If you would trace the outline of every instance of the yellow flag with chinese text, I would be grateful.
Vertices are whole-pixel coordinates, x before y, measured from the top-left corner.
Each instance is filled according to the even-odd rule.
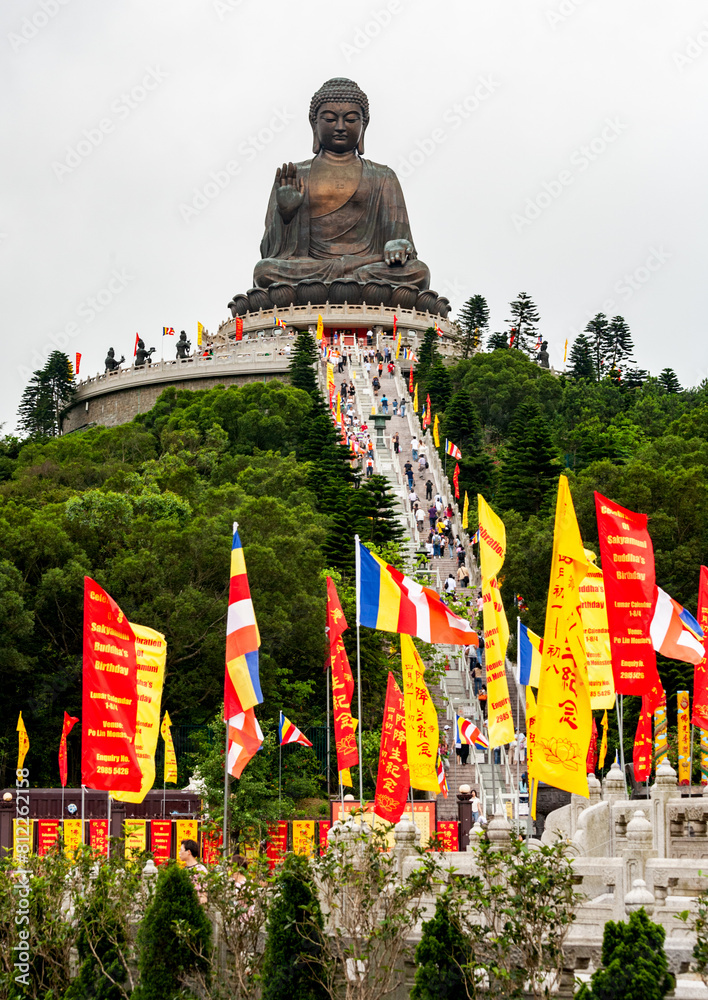
[[[401,650],[404,702],[406,722],[406,743],[411,788],[431,791],[438,795],[440,789],[436,765],[439,738],[438,715],[424,680],[425,667],[410,636],[401,633]]]
[[[511,742],[516,738],[506,676],[505,659],[509,636],[509,629],[499,589],[498,575],[503,565],[506,548],[506,537],[504,524],[482,497],[478,494],[480,563],[482,582],[483,614],[487,684],[488,728],[490,748],[494,748]]]
[[[434,421],[433,430],[433,436],[435,447],[438,448],[440,447],[439,424],[439,415],[436,413]]]
[[[592,722],[584,629],[580,608],[580,585],[587,573],[589,565],[583,546],[569,488],[567,477],[560,475],[555,520],[553,550],[537,707],[535,777],[551,786],[588,797],[586,762],[592,731]]]
[[[201,347],[202,345],[204,328],[202,323],[198,321],[197,328],[197,345]]]
[[[26,755],[29,749],[30,745],[25,725],[22,716],[22,712],[20,712],[16,729],[18,733],[18,753],[17,770],[19,771],[23,768]]]
[[[598,766],[601,771],[604,766],[608,743],[608,719],[607,710],[605,708],[601,723],[603,729],[603,733],[600,748]]]
[[[323,340],[323,335],[324,327],[323,318],[321,314],[318,315],[316,334],[316,340]]]
[[[592,709],[605,709],[614,707],[615,699],[615,691],[612,667],[608,619],[607,615],[604,580],[602,570],[594,564],[595,555],[590,550],[584,550],[590,562],[588,572],[579,589],[581,602],[580,607],[585,637],[590,696]]]
[[[326,367],[327,375],[327,380],[328,388],[330,387],[334,388],[335,383],[334,376],[334,369],[332,363],[328,362]]]
[[[164,761],[163,782],[177,783],[177,766],[176,755],[171,730],[172,722],[166,709],[164,714],[161,726],[161,733],[164,743]]]
[[[341,418],[341,397],[339,393],[337,393],[336,398],[336,420],[339,425]]]
[[[400,351],[401,341],[401,334],[399,331],[397,338],[395,352],[395,359],[398,360]]]
[[[418,386],[416,383],[414,393],[414,402],[413,404],[414,410],[417,414],[419,408],[418,393]]]
[[[465,492],[465,496],[463,509],[462,522],[462,529],[467,531],[469,524],[469,499],[468,494],[469,493]]]
[[[533,765],[536,736],[536,721],[537,709],[536,700],[530,685],[526,685],[526,726],[527,748],[527,771],[529,778],[534,777]]]

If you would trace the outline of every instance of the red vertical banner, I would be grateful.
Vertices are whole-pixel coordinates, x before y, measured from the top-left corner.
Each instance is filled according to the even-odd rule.
[[[694,667],[693,713],[692,718],[693,724],[704,730],[708,730],[708,663],[705,656],[702,661]],[[704,649],[708,651],[708,567],[701,566],[700,571],[697,614],[697,619],[704,633]]]
[[[107,857],[108,851],[108,843],[109,835],[107,819],[91,819],[89,822],[89,842],[92,853]]]
[[[268,840],[266,852],[268,860],[269,867],[272,871],[278,863],[281,863],[287,851],[288,837],[288,821],[277,821],[268,824]]]
[[[656,664],[656,657],[650,634],[655,594],[655,574],[653,545],[647,530],[647,516],[629,511],[595,492],[596,511],[604,580],[613,672],[616,693],[642,696],[653,688],[661,690]]]
[[[677,696],[677,726],[678,748],[677,761],[678,785],[691,785],[691,764],[690,723],[690,700],[688,691],[678,691]]]
[[[58,758],[59,764],[60,779],[62,787],[66,787],[67,781],[67,738],[75,723],[79,721],[77,717],[71,717],[65,711]]]
[[[82,745],[82,783],[89,788],[107,791],[139,792],[142,776],[134,744],[137,718],[137,661],[134,632],[118,605],[97,583],[85,576],[84,604]]]
[[[166,864],[170,858],[172,834],[172,820],[162,820],[152,819],[150,826],[151,849],[156,865]]]
[[[243,320],[241,317],[237,317],[235,323],[235,341],[241,341],[243,337]]]
[[[394,678],[393,674],[389,671],[381,739],[374,812],[388,822],[397,823],[400,819],[406,804],[409,788],[409,773],[408,769],[405,724],[405,712],[403,695]]]
[[[643,695],[642,704],[635,739],[633,755],[634,774],[636,781],[646,781],[651,774],[653,746],[652,705],[649,695]]]
[[[356,730],[356,723],[351,714],[351,702],[354,690],[354,680],[341,635],[348,626],[342,610],[334,582],[331,577],[327,577],[327,630],[330,647],[330,660],[335,740],[338,772],[359,764],[359,760],[355,734]]]
[[[597,766],[598,750],[598,733],[596,719],[593,717],[591,734],[586,763],[586,768],[587,774],[594,774]]]
[[[319,821],[319,852],[321,856],[328,850],[328,834],[332,824],[328,821]]]
[[[458,821],[438,821],[437,826],[437,837],[441,844],[443,850],[447,853],[459,851],[459,840]]]
[[[223,842],[223,832],[212,831],[208,833],[204,833],[202,839],[202,861],[208,865],[215,865],[220,861],[221,855],[221,849]]]
[[[38,839],[38,847],[37,852],[38,856],[43,856],[50,852],[58,840],[59,824],[59,820],[47,819],[37,819]]]

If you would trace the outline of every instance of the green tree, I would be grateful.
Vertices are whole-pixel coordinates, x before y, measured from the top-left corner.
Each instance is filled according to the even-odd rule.
[[[592,343],[586,335],[580,334],[574,342],[569,354],[569,364],[568,377],[576,380],[594,381],[596,377]]]
[[[76,387],[73,371],[67,355],[59,351],[52,351],[43,369],[35,371],[22,396],[18,412],[20,429],[29,437],[53,437],[61,434],[61,422],[63,412],[75,393]]]
[[[599,379],[608,374],[609,326],[605,313],[598,313],[588,322],[585,328],[585,333],[589,335],[591,347],[595,378]]]
[[[662,370],[658,377],[658,381],[667,393],[676,394],[683,391],[677,376],[673,369],[669,367]]]
[[[488,336],[487,346],[489,351],[495,351],[501,349],[509,348],[508,337],[506,333],[499,332],[495,332]]]
[[[290,384],[309,393],[317,392],[317,382],[314,367],[318,361],[318,352],[315,341],[309,331],[300,331],[297,336],[292,350],[289,370]]]
[[[325,1000],[328,994],[320,981],[321,975],[312,962],[320,957],[323,946],[323,920],[316,890],[312,878],[307,857],[289,853],[278,870],[276,878],[276,897],[269,912],[265,950],[262,971],[262,1000]]]
[[[415,379],[421,387],[424,384],[430,370],[436,363],[439,357],[438,344],[438,335],[434,327],[430,327],[425,330],[422,344],[418,353],[418,360],[415,367]]]
[[[512,330],[515,334],[513,347],[530,355],[537,335],[537,326],[540,321],[540,316],[536,306],[530,296],[524,292],[520,292],[515,300],[510,303],[511,317],[509,321]]]
[[[153,900],[143,919],[138,934],[140,983],[132,995],[135,1000],[176,1000],[184,995],[183,988],[191,974],[205,974],[209,967],[209,954],[211,946],[211,925],[198,899],[192,877],[186,870],[171,863],[160,870]]]
[[[497,496],[497,503],[501,509],[512,509],[527,515],[538,514],[547,506],[560,470],[551,436],[549,424],[538,404],[529,400],[519,406],[510,427],[502,466],[500,486]]]
[[[458,324],[462,331],[463,337],[461,347],[462,357],[466,358],[480,348],[483,340],[487,333],[489,325],[489,308],[486,298],[479,293],[469,298],[460,310],[457,320]]]
[[[443,410],[447,404],[450,397],[451,389],[450,376],[448,370],[441,357],[438,356],[429,372],[425,381],[424,389],[425,393],[430,395],[433,410]]]
[[[664,947],[665,933],[663,927],[651,921],[644,910],[639,910],[630,914],[629,923],[608,921],[605,925],[602,950],[602,967],[592,974],[590,985],[584,983],[577,995],[580,1000],[614,1000],[620,996],[623,1000],[662,1000],[675,987],[675,979],[668,971],[668,963]]]
[[[493,461],[485,450],[482,431],[477,413],[467,393],[459,390],[452,398],[446,409],[441,425],[442,436],[441,443],[447,438],[460,448],[463,457],[460,461],[460,489],[462,498],[466,490],[472,497],[478,492],[487,493],[494,482],[495,474]]]
[[[471,984],[464,970],[468,962],[469,946],[468,940],[460,928],[460,916],[453,891],[449,887],[437,897],[434,918],[423,923],[421,937],[415,952],[416,969],[414,986],[410,994],[411,1000],[455,1000],[468,994]]]
[[[633,361],[632,356],[634,349],[633,343],[629,327],[624,318],[618,315],[612,318],[609,323],[606,336],[606,355],[607,369],[606,373],[612,376],[616,373],[624,370]]]

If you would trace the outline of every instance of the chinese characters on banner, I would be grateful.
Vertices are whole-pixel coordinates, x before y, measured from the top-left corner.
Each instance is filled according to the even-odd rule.
[[[288,839],[288,821],[278,821],[268,823],[268,839],[266,851],[270,870],[274,869],[277,863],[281,863],[287,851]]]
[[[509,629],[501,598],[497,577],[503,565],[506,547],[505,525],[492,510],[482,496],[478,494],[480,564],[482,580],[483,615],[488,703],[488,728],[490,748],[495,748],[514,741],[515,733],[506,677],[505,658],[509,635]]]
[[[328,821],[319,821],[319,847],[320,855],[323,855],[328,850],[328,842],[327,837],[332,824]]]
[[[437,826],[437,835],[444,852],[459,852],[458,821],[438,821]]]
[[[647,516],[627,510],[595,492],[596,511],[606,597],[606,604],[611,643],[611,654],[616,693],[638,695],[648,693],[654,686],[661,691],[650,631],[653,610],[655,579],[653,546],[647,530]]]
[[[406,804],[409,788],[409,778],[406,745],[405,712],[403,696],[391,672],[389,673],[383,720],[374,810],[377,815],[388,822],[397,823],[400,819]]]
[[[677,693],[678,715],[677,721],[678,727],[678,785],[690,785],[690,729],[689,720],[690,716],[689,705],[689,691],[680,691]]]
[[[221,849],[223,842],[223,833],[214,831],[210,833],[203,833],[202,838],[202,860],[204,864],[213,865],[219,863]]]
[[[351,714],[351,701],[354,689],[354,680],[341,636],[348,626],[342,610],[334,582],[331,578],[327,576],[327,629],[330,648],[330,657],[334,726],[338,772],[345,771],[359,762],[356,740],[356,723]]]
[[[52,850],[58,839],[59,833],[59,821],[51,819],[37,819],[38,839],[38,856],[44,856]]]
[[[633,753],[634,775],[636,780],[640,782],[646,781],[651,774],[652,760],[652,717],[651,704],[648,695],[643,695],[641,709],[636,733]]]
[[[437,795],[440,790],[436,767],[437,750],[439,741],[438,716],[424,680],[425,667],[409,635],[400,634],[405,713],[406,744],[410,786],[415,789],[432,791]]]
[[[63,820],[64,850],[65,856],[70,859],[73,859],[75,852],[82,843],[83,839],[82,834],[82,819]]]
[[[579,589],[581,614],[585,636],[588,675],[591,706],[592,710],[614,708],[615,692],[612,668],[609,630],[605,597],[605,590],[602,570],[591,562],[586,576]]]
[[[586,762],[586,772],[589,774],[594,774],[597,767],[598,749],[598,735],[597,724],[593,717],[590,742]]]
[[[708,674],[706,657],[694,668],[693,712],[692,723],[704,730],[708,730]],[[704,642],[704,648],[708,648],[708,567],[701,566],[700,571],[697,614],[697,620],[707,638]]]
[[[176,855],[179,860],[180,844],[185,840],[192,840],[198,843],[198,823],[196,819],[188,820],[177,820],[175,824],[176,844]],[[182,867],[182,861],[178,862]]]
[[[536,716],[536,741],[533,764],[533,778],[557,788],[588,797],[586,764],[592,726],[584,634],[580,608],[579,587],[587,572],[588,561],[584,551],[566,476],[560,476],[555,517],[553,549]]]
[[[137,792],[141,785],[141,772],[134,745],[137,716],[137,665],[134,633],[123,613],[113,599],[94,581],[85,576],[84,600],[83,673],[82,752],[82,783],[90,788],[108,791],[117,790]]]
[[[166,864],[170,857],[171,851],[172,820],[165,820],[153,819],[151,822],[151,850],[154,856],[154,860],[157,865]]]
[[[108,819],[91,819],[89,822],[89,842],[92,853],[101,856],[107,856],[108,852]]]
[[[314,852],[315,821],[310,820],[296,820],[292,822],[292,835],[293,853],[304,855],[311,857]]]
[[[146,626],[129,623],[135,635],[135,648],[137,663],[137,690],[138,702],[136,722],[135,748],[142,776],[141,786],[138,792],[116,791],[112,798],[122,801],[140,803],[155,783],[155,754],[160,727],[160,715],[167,647],[164,635]]]

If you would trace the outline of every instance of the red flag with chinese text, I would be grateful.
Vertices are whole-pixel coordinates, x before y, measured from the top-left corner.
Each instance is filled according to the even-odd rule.
[[[77,717],[71,717],[64,711],[64,717],[63,726],[58,757],[60,777],[62,787],[66,787],[67,781],[67,737],[75,724],[79,721]]]
[[[413,364],[411,364],[409,375],[409,394],[412,395],[414,391],[414,371]]]
[[[597,766],[598,746],[598,733],[597,724],[595,718],[593,717],[591,736],[588,752],[586,766],[586,770],[588,774],[594,774]]]
[[[334,581],[328,575],[327,580],[327,632],[329,643],[329,663],[331,670],[334,725],[338,772],[359,764],[359,759],[356,742],[356,723],[351,714],[351,701],[354,690],[354,680],[341,636],[348,626],[339,599]]]
[[[237,317],[235,323],[235,341],[241,341],[243,337],[243,320],[241,317]]]
[[[455,498],[458,499],[460,498],[459,482],[460,470],[459,463],[456,464],[453,476],[454,492]]]
[[[708,730],[708,662],[705,656],[702,661],[694,667],[694,688],[693,695],[694,701],[693,708],[692,723],[703,730]],[[704,633],[704,649],[708,650],[708,567],[701,566],[700,571],[697,614],[697,620]]]
[[[650,695],[642,695],[642,704],[635,738],[633,754],[634,772],[635,780],[643,782],[649,778],[651,772],[653,731],[652,720],[652,705],[650,701]]]
[[[398,823],[405,808],[409,790],[409,776],[407,758],[404,702],[403,695],[394,678],[393,674],[389,671],[382,730],[374,812],[387,822]]]

